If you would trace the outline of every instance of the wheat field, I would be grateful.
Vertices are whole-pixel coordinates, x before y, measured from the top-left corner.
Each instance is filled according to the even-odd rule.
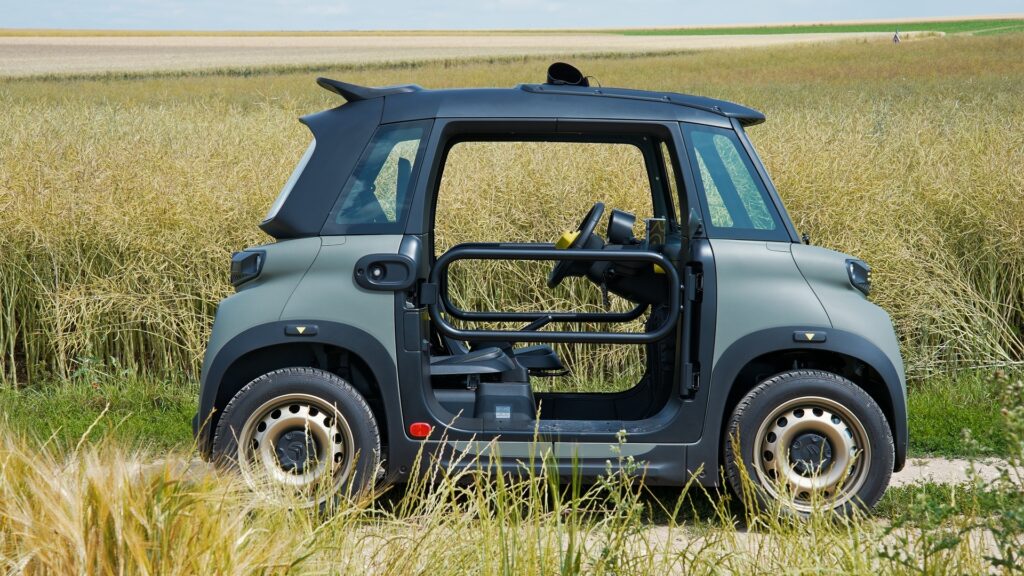
[[[295,118],[339,103],[314,85],[312,72],[164,77],[131,79],[15,80],[0,85],[4,114],[0,121],[0,370],[7,382],[21,383],[47,375],[67,376],[85,359],[112,361],[150,374],[196,375],[216,302],[230,292],[226,266],[231,251],[270,240],[255,227],[306,145],[309,136]],[[861,256],[875,268],[875,300],[893,314],[911,375],[1020,362],[1024,356],[1024,194],[1024,134],[1019,127],[1024,118],[1024,34],[988,37],[951,37],[903,44],[857,43],[712,51],[656,56],[579,57],[575,63],[605,84],[687,92],[731,99],[765,111],[769,122],[749,130],[799,230],[810,234],[812,242]],[[451,217],[438,227],[439,242],[510,239],[549,241],[577,222],[599,188],[613,207],[630,208],[637,198],[629,186],[607,186],[607,172],[586,156],[568,159],[566,167],[581,177],[567,185],[502,178],[466,180],[480,170],[481,154],[467,154],[452,168],[447,198],[458,198]],[[316,72],[371,86],[413,82],[429,87],[510,85],[542,79],[545,59],[519,57],[493,60],[324,69]],[[495,277],[464,296],[469,299],[540,301],[553,297],[535,283]],[[609,353],[598,368],[621,369],[633,356]],[[594,290],[555,294],[598,300]]]
[[[29,574],[272,574],[299,573],[435,574],[669,573],[1020,574],[1024,529],[1024,408],[1022,383],[998,382],[971,402],[1002,407],[997,426],[1006,437],[1004,474],[994,481],[940,489],[931,484],[889,491],[879,518],[836,519],[820,513],[796,523],[772,509],[756,514],[739,506],[748,495],[707,494],[694,485],[657,493],[642,485],[642,463],[620,458],[593,487],[538,472],[511,478],[489,474],[486,461],[462,474],[431,468],[404,490],[394,488],[323,511],[303,509],[292,495],[250,490],[233,472],[200,467],[179,440],[146,448],[97,434],[102,429],[155,438],[170,421],[187,428],[187,413],[216,302],[229,293],[228,260],[231,251],[270,240],[255,228],[310,138],[295,118],[339,103],[312,83],[317,73],[373,86],[413,82],[429,87],[510,85],[542,80],[546,58],[504,56],[478,59],[148,76],[6,80],[0,87],[0,383],[5,421],[0,424],[0,571]],[[912,377],[943,376],[977,366],[1012,366],[1024,360],[1024,116],[1024,33],[994,37],[948,37],[901,44],[858,42],[653,55],[580,56],[573,61],[604,84],[688,92],[735,100],[767,112],[768,122],[749,131],[796,222],[818,244],[857,254],[874,266],[875,300],[892,312]],[[629,156],[613,150],[567,156],[557,165],[533,153],[480,145],[455,153],[441,195],[452,216],[438,228],[439,246],[470,240],[550,240],[575,224],[596,196],[617,208],[645,211]],[[590,306],[599,302],[595,289],[576,282],[553,294],[543,289],[539,271],[511,267],[458,284],[467,305],[532,304]],[[75,411],[57,401],[91,404],[99,413],[127,387],[145,423],[107,414],[70,443],[60,433]],[[569,350],[583,386],[596,375],[622,374],[636,368],[636,351]],[[40,405],[42,437],[25,437],[15,409],[30,402]],[[494,164],[524,166],[551,178],[528,182],[490,171]],[[54,380],[71,380],[76,394],[61,397]]]

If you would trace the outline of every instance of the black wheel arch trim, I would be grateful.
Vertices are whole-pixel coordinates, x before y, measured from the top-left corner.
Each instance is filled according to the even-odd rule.
[[[870,366],[882,378],[892,410],[892,420],[889,424],[893,432],[895,455],[894,471],[901,471],[906,461],[908,438],[907,409],[900,375],[890,358],[877,346],[860,335],[836,329],[804,326],[786,326],[761,330],[744,336],[728,347],[715,364],[712,373],[702,440],[691,453],[692,463],[704,463],[704,474],[716,474],[721,461],[721,429],[729,417],[727,403],[740,372],[752,361],[765,355],[790,351],[824,351],[852,357]],[[825,342],[799,343],[793,341],[793,332],[807,329],[827,332],[828,337]]]
[[[223,379],[229,368],[244,355],[256,350],[282,344],[322,344],[343,348],[360,358],[370,370],[378,386],[387,415],[383,424],[388,426],[388,438],[401,438],[403,434],[403,421],[399,393],[397,367],[384,345],[376,338],[361,329],[349,325],[321,320],[290,319],[286,321],[277,321],[255,326],[237,334],[218,350],[202,375],[200,389],[199,410],[193,421],[193,428],[200,453],[208,456],[211,444],[214,421],[211,417]],[[298,337],[286,335],[285,327],[298,323],[316,324],[319,330],[315,336]]]

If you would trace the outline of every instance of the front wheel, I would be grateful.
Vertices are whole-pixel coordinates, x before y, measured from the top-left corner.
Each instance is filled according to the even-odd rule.
[[[752,482],[758,505],[769,505],[774,500],[797,514],[806,515],[816,508],[847,514],[858,508],[870,509],[879,501],[889,483],[895,459],[891,430],[881,408],[864,390],[849,380],[832,373],[814,370],[797,370],[776,375],[755,387],[736,406],[727,429],[725,466],[730,485],[739,494],[743,493],[744,475]]]
[[[311,368],[297,367],[278,370],[260,376],[238,391],[227,405],[218,422],[213,444],[215,460],[236,465],[251,485],[267,483],[293,491],[310,502],[323,504],[344,488],[358,493],[372,486],[379,466],[380,436],[375,417],[365,400],[352,386],[335,374]]]

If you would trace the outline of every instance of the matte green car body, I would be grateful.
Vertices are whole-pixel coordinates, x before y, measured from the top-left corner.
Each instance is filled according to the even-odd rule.
[[[356,260],[365,254],[380,252],[397,252],[401,236],[355,236],[297,239],[260,247],[266,254],[266,265],[258,278],[221,302],[207,349],[207,359],[214,358],[219,350],[228,340],[250,328],[276,322],[314,318],[318,320],[338,322],[363,330],[383,345],[393,362],[395,357],[395,327],[393,322],[381,321],[393,316],[393,299],[382,293],[374,293],[359,289],[352,280]]]
[[[709,228],[678,223],[680,276],[701,284],[687,299],[695,323],[690,375],[662,374],[680,392],[668,394],[661,409],[639,420],[596,418],[593,422],[535,421],[520,429],[494,429],[485,421],[461,418],[443,407],[431,388],[428,309],[436,302],[426,295],[432,263],[433,199],[449,136],[471,128],[476,119],[489,130],[550,119],[553,132],[567,118],[578,118],[598,134],[634,122],[640,130],[657,130],[674,148],[687,197],[677,200],[704,222],[709,221],[695,197],[695,179],[685,160],[683,122],[734,131],[747,143],[743,129],[764,119],[758,112],[721,101],[632,91],[563,92],[529,86],[508,90],[421,91],[403,87],[352,97],[352,103],[305,119],[317,142],[304,172],[293,177],[291,197],[283,198],[263,226],[278,241],[246,250],[257,268],[219,305],[204,363],[196,432],[202,453],[210,454],[211,433],[220,412],[237,391],[262,373],[290,366],[317,366],[343,375],[367,398],[381,426],[386,477],[399,482],[409,474],[422,443],[454,459],[460,451],[483,454],[495,437],[506,466],[549,449],[565,472],[576,466],[585,478],[602,474],[620,429],[628,433],[626,452],[646,462],[651,484],[680,484],[697,470],[716,471],[721,462],[726,420],[741,397],[765,377],[797,366],[831,370],[860,385],[883,408],[895,441],[895,470],[902,468],[906,455],[906,387],[899,347],[889,316],[852,284],[848,266],[855,257],[801,243],[756,155],[750,153],[779,211],[783,238],[770,240],[718,237]],[[336,233],[331,230],[332,206],[374,131],[393,122],[432,122],[409,186],[413,192],[402,225],[380,232]],[[408,268],[409,282],[383,289],[365,286],[363,258],[387,257]],[[408,425],[422,421],[445,433],[447,440],[412,438]],[[718,484],[719,474],[703,473],[702,483]],[[629,391],[611,398],[629,402]]]

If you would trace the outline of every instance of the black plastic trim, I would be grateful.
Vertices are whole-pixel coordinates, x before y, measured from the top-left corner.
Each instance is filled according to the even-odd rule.
[[[357,284],[361,287],[369,290],[382,291],[395,291],[406,290],[412,287],[416,280],[416,266],[412,259],[400,254],[372,254],[361,257],[355,264],[354,277]]]
[[[360,358],[369,369],[381,393],[388,434],[388,453],[384,458],[390,462],[412,462],[419,446],[408,439],[405,433],[397,370],[390,354],[383,344],[365,331],[348,325],[315,319],[294,319],[268,323],[245,330],[237,335],[220,348],[201,377],[199,410],[194,422],[198,446],[202,454],[209,455],[212,428],[216,426],[215,402],[224,377],[230,367],[246,354],[265,348],[283,344],[322,344],[340,347]],[[297,341],[295,337],[286,335],[287,327],[300,324],[318,326],[317,334]]]
[[[262,250],[246,249],[232,254],[231,260],[230,277],[230,281],[233,286],[237,287],[244,283],[256,278],[261,274],[266,257],[266,251]]]
[[[401,85],[385,87],[367,87],[322,77],[318,77],[316,81],[319,86],[331,92],[341,96],[350,102],[382,97],[395,94],[419,92],[424,89],[417,85]]]
[[[521,84],[518,88],[529,93],[562,95],[567,96],[593,96],[679,105],[697,109],[737,120],[744,125],[756,125],[765,121],[765,115],[758,111],[735,103],[698,96],[666,92],[656,92],[622,88],[556,85]]]
[[[356,163],[379,123],[383,109],[383,98],[349,103],[339,107],[302,117],[300,121],[308,127],[317,142],[314,151],[285,201],[274,216],[258,225],[264,232],[277,239],[318,236],[343,186],[347,182]]]

